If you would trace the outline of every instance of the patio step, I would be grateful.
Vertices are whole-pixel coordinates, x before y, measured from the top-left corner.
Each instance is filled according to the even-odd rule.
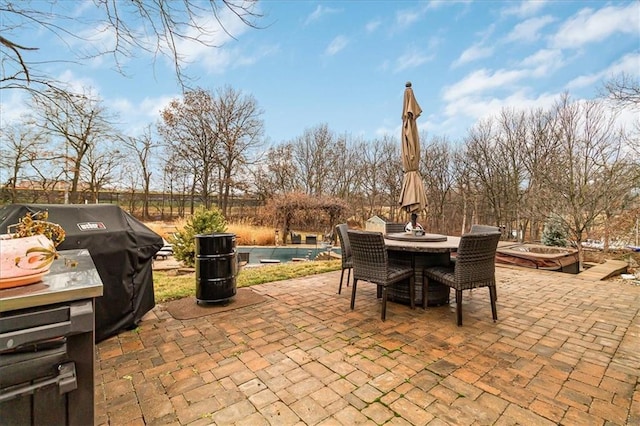
[[[628,265],[626,261],[614,260],[606,260],[604,263],[593,266],[577,274],[577,277],[582,279],[594,281],[603,280],[615,275],[626,273]]]

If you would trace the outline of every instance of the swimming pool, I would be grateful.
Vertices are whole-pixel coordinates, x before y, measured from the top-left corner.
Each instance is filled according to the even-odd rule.
[[[292,261],[292,259],[303,259],[314,260],[319,253],[327,252],[327,249],[323,248],[289,247],[291,246],[281,247],[266,247],[262,246],[258,247],[250,246],[237,246],[237,253],[249,253],[249,264],[259,264],[263,260],[267,259],[274,260],[278,260],[283,263]],[[331,252],[340,254],[340,248],[332,248]]]

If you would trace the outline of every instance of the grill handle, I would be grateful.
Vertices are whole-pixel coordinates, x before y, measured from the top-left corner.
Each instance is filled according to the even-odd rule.
[[[60,395],[64,394],[77,389],[77,380],[75,366],[75,362],[67,362],[59,365],[58,368],[58,375],[55,377],[37,382],[32,384],[22,386],[5,391],[0,389],[0,403],[19,397],[32,394],[38,390],[51,385],[58,385]]]

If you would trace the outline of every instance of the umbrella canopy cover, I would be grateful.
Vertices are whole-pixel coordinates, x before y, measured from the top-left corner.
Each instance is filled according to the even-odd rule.
[[[411,213],[416,213],[425,209],[427,205],[427,200],[423,182],[418,170],[420,158],[420,145],[416,120],[420,115],[422,111],[414,95],[410,82],[407,82],[404,94],[404,100],[402,118],[401,152],[404,172],[403,183],[399,203],[404,210]]]

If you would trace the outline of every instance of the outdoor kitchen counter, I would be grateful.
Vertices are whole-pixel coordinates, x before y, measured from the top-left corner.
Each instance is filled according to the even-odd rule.
[[[36,307],[58,303],[86,299],[92,299],[103,295],[103,284],[91,258],[89,251],[85,249],[59,251],[60,257],[53,262],[49,273],[43,276],[42,281],[32,284],[0,290],[0,313],[19,309]]]
[[[50,272],[42,277],[42,281],[31,284],[0,290],[0,372],[2,379],[0,386],[0,412],[5,420],[19,424],[95,425],[95,315],[94,311],[95,299],[103,294],[103,284],[87,249],[61,251],[59,256],[51,265]]]

